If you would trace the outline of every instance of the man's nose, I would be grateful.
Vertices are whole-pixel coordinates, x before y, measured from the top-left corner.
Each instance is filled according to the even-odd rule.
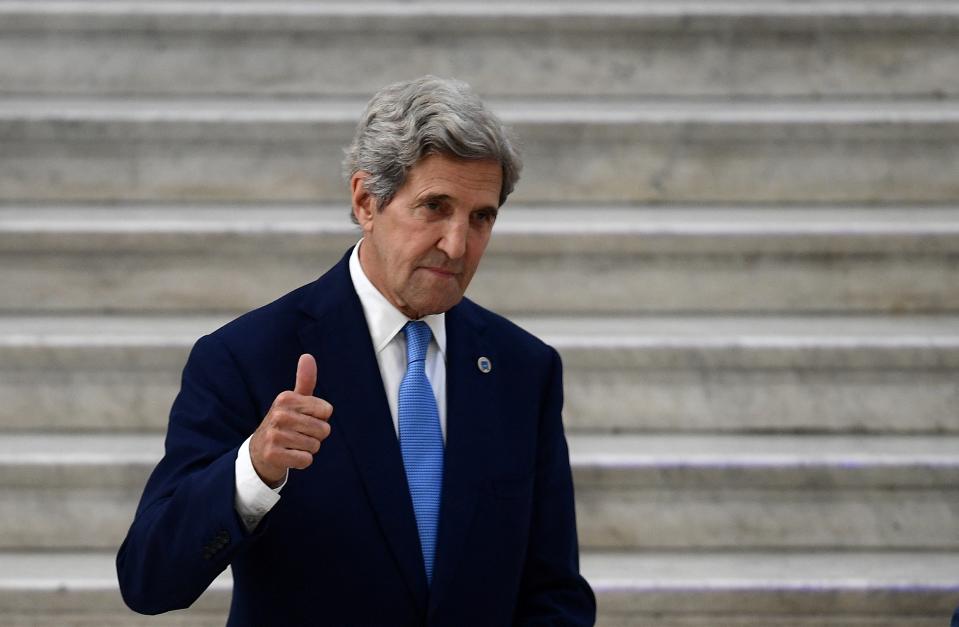
[[[438,248],[446,254],[449,259],[459,259],[465,255],[469,227],[468,218],[463,219],[457,218],[452,218],[446,222],[442,237],[439,242]]]

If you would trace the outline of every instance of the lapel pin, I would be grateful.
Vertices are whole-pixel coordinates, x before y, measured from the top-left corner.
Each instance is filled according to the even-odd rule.
[[[492,368],[492,364],[489,358],[483,356],[477,359],[477,364],[478,368],[483,374],[491,372]]]

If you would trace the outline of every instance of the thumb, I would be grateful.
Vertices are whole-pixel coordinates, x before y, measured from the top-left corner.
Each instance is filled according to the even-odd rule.
[[[309,354],[302,354],[299,359],[296,374],[296,378],[295,387],[293,391],[298,394],[306,396],[313,396],[315,390],[317,378],[317,367],[316,362],[313,356]]]

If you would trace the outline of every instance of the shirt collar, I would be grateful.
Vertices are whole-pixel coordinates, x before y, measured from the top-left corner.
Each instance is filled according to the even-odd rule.
[[[361,303],[367,323],[371,339],[376,353],[380,353],[403,328],[410,319],[389,302],[370,281],[362,267],[359,257],[359,251],[363,240],[361,239],[354,248],[349,259],[349,267],[352,283]],[[430,328],[434,339],[444,360],[446,345],[445,313],[426,315],[422,319]]]

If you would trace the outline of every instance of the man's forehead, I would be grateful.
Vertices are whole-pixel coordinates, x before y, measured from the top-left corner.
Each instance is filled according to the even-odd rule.
[[[498,162],[489,159],[477,160],[423,157],[409,172],[404,185],[413,196],[421,200],[431,197],[438,200],[468,200],[473,203],[498,207],[503,178],[502,168]]]
[[[481,193],[492,192],[498,198],[502,180],[502,168],[500,163],[491,159],[473,160],[453,158],[442,155],[428,155],[417,162],[408,173],[407,182],[415,186],[415,193],[419,196],[430,194],[454,197],[465,192]]]

